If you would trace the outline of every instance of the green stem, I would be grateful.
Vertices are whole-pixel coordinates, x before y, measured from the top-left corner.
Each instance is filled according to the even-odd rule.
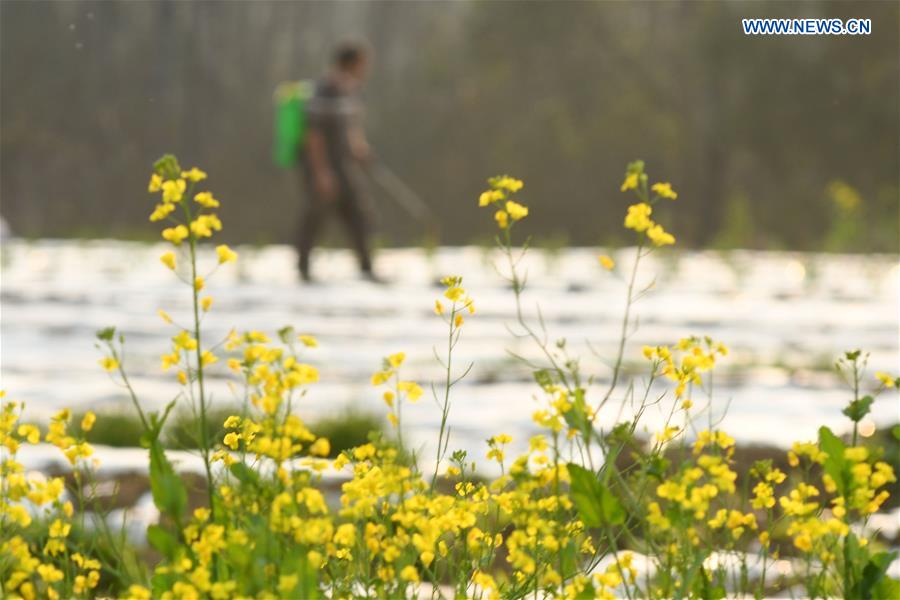
[[[189,229],[189,234],[191,270],[191,281],[194,327],[194,336],[196,343],[197,379],[199,391],[200,425],[200,438],[201,452],[207,477],[207,492],[212,521],[215,519],[214,486],[210,458],[210,446],[208,438],[208,430],[206,401],[204,377],[203,353],[200,320],[199,293],[197,286],[197,239],[193,231]],[[193,219],[188,203],[188,199],[193,191],[193,184],[182,202],[186,218],[188,229]]]
[[[447,350],[447,358],[445,378],[445,387],[444,400],[442,408],[442,415],[437,446],[436,461],[433,475],[431,483],[431,490],[433,491],[436,484],[436,480],[438,475],[443,452],[442,446],[449,410],[449,400],[452,383],[451,379],[452,375],[452,358],[454,327],[456,312],[456,302],[454,301],[451,310],[449,322],[449,328]]]

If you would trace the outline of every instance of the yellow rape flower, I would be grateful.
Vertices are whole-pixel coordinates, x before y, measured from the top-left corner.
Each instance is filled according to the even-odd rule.
[[[408,565],[402,569],[400,573],[400,578],[404,581],[412,583],[417,583],[420,581],[418,572],[413,565]]]
[[[656,224],[647,229],[647,237],[657,246],[670,245],[675,243],[675,237],[669,233],[665,232],[661,225]]]
[[[335,543],[346,547],[350,547],[354,545],[356,540],[356,526],[350,523],[346,523],[339,526],[336,531],[333,538]]]
[[[186,182],[182,179],[164,181],[161,185],[161,187],[163,194],[163,201],[169,203],[175,203],[180,201],[186,188]]]
[[[207,191],[208,192],[200,192],[194,196],[194,201],[200,205],[205,208],[216,208],[220,206],[220,203],[213,197],[212,193]]]
[[[164,203],[158,204],[154,207],[154,210],[149,218],[150,221],[153,222],[159,221],[165,219],[175,208],[174,204],[170,203]]]
[[[183,330],[181,332],[172,338],[173,343],[176,349],[179,350],[183,349],[189,351],[196,350],[197,346],[197,341],[190,336],[187,331]]]
[[[659,443],[665,443],[669,441],[675,437],[680,431],[679,427],[675,426],[667,426],[661,431],[656,433],[655,436]]]
[[[325,438],[319,438],[310,446],[309,451],[312,455],[324,457],[329,455],[331,450],[330,442]]]
[[[637,232],[643,232],[650,228],[653,224],[649,217],[652,212],[652,208],[647,204],[642,202],[628,207],[628,211],[624,222],[624,226]]]
[[[119,363],[115,358],[111,357],[105,357],[99,360],[99,363],[103,369],[109,372],[115,371],[119,367]]]
[[[450,287],[445,291],[444,295],[449,301],[456,302],[462,299],[465,294],[465,290],[456,285]]]
[[[495,212],[494,218],[500,229],[507,229],[509,220],[509,215],[505,210],[499,210]]]
[[[195,220],[190,223],[190,230],[197,238],[210,237],[213,235],[213,231],[220,231],[222,227],[221,222],[216,215],[209,214],[211,215],[199,215]]]
[[[179,226],[164,229],[161,234],[164,239],[176,245],[178,245],[189,236],[189,230],[183,225],[177,225]]]
[[[773,488],[767,483],[763,482],[759,482],[753,490],[755,495],[751,502],[751,506],[756,509],[770,508],[774,506],[775,502],[773,492]]]
[[[374,386],[378,386],[383,384],[387,382],[394,372],[390,371],[379,371],[374,373],[371,378],[371,384]]]
[[[313,348],[318,346],[318,341],[314,336],[302,334],[298,336],[298,340],[305,346],[308,347]]]
[[[162,177],[158,174],[155,173],[151,175],[150,180],[148,184],[148,192],[152,193],[160,191],[162,188]]]
[[[176,267],[176,258],[174,252],[169,251],[160,256],[160,261],[167,267],[173,271]]]
[[[194,287],[195,291],[199,292],[200,291],[205,287],[205,281],[203,277],[199,276],[197,276],[194,281]]]
[[[64,538],[68,536],[71,529],[71,523],[66,523],[59,519],[56,519],[50,526],[48,534],[50,538]]]
[[[620,188],[620,191],[624,192],[631,189],[636,189],[638,185],[639,177],[638,173],[628,173],[625,178]]]
[[[518,221],[524,218],[528,215],[528,208],[511,200],[506,202],[505,208],[510,218],[514,221]]]
[[[214,300],[212,296],[207,296],[202,298],[200,302],[202,310],[205,312],[209,311],[213,304]]]
[[[228,262],[236,262],[238,255],[235,251],[231,250],[229,246],[223,244],[216,247],[216,251],[218,258],[220,264]]]
[[[376,449],[374,445],[368,442],[367,444],[353,448],[352,452],[355,459],[360,461],[368,459],[374,457],[376,453]],[[336,469],[340,467],[335,466]]]
[[[525,185],[522,181],[509,176],[504,175],[490,178],[488,181],[491,187],[497,190],[506,190],[514,193],[520,190]]]
[[[27,424],[23,424],[18,427],[17,434],[31,444],[37,444],[40,440],[40,430],[35,425]]]
[[[661,197],[674,200],[677,199],[678,195],[672,188],[670,183],[666,182],[662,182],[660,183],[655,183],[651,188],[651,190]]]
[[[613,270],[615,266],[615,262],[610,256],[606,255],[598,255],[598,261],[603,268],[609,271]]]
[[[203,180],[207,178],[207,173],[201,170],[196,167],[192,167],[189,171],[184,171],[181,173],[181,177],[195,183]]]
[[[47,583],[53,583],[62,580],[64,577],[64,573],[52,565],[48,564],[42,564],[37,567],[38,575]]]
[[[398,383],[398,390],[405,393],[408,400],[415,402],[422,396],[423,390],[417,383],[410,381],[402,381]]]
[[[387,357],[387,361],[390,366],[395,369],[401,366],[405,359],[405,352],[398,352]]]
[[[135,584],[128,587],[127,593],[127,597],[133,600],[150,600],[152,596],[150,590],[142,586]]]
[[[91,430],[93,426],[96,421],[96,415],[91,411],[85,412],[85,414],[80,424],[82,431],[87,432]]]
[[[504,191],[499,190],[489,190],[482,193],[479,198],[479,206],[484,207],[489,205],[495,202],[502,201],[505,197]]]
[[[886,387],[891,388],[895,387],[896,383],[895,379],[888,374],[880,371],[874,374],[876,378]]]

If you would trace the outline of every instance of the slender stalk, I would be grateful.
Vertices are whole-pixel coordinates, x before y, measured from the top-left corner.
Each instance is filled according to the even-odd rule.
[[[456,306],[456,302],[454,301],[450,312],[448,337],[447,344],[447,358],[445,374],[444,393],[442,412],[437,449],[435,467],[430,487],[433,492],[435,486],[445,448],[443,446],[443,442],[449,411],[450,391],[453,384],[452,379],[452,353],[454,345],[454,339],[455,319],[457,311]]]
[[[604,405],[609,399],[616,388],[621,370],[625,347],[628,335],[628,326],[630,319],[630,314],[634,299],[633,293],[640,261],[643,255],[643,237],[638,244],[635,259],[632,268],[627,289],[626,304],[622,324],[616,358],[613,369],[612,379],[609,388],[600,403],[598,409]]]
[[[206,398],[204,376],[203,353],[199,299],[199,292],[197,288],[197,238],[194,232],[189,229],[189,250],[190,254],[192,302],[194,326],[193,331],[196,344],[196,370],[199,395],[200,421],[200,448],[207,477],[207,493],[212,519],[215,520],[214,486],[210,458],[210,446],[208,438],[208,428]],[[182,202],[188,228],[193,219],[188,203],[188,199],[193,192],[193,184]]]
[[[123,383],[128,391],[131,400],[138,414],[145,431],[149,431],[150,427],[145,414],[140,405],[135,391],[128,378],[122,363],[123,362],[110,341],[109,346],[113,354],[113,357],[117,362],[119,366],[118,371],[123,380]]]

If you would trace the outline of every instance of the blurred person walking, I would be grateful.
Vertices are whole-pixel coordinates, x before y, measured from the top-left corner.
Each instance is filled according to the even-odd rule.
[[[363,277],[374,282],[382,282],[373,271],[370,237],[374,218],[372,200],[366,189],[365,172],[372,160],[372,154],[362,124],[363,108],[359,92],[368,75],[373,53],[367,44],[360,42],[343,42],[335,49],[331,68],[316,84],[312,95],[305,107],[308,132],[305,138],[301,162],[307,191],[307,202],[302,214],[297,243],[300,277],[307,282],[311,281],[310,254],[330,213],[336,212],[350,237]]]

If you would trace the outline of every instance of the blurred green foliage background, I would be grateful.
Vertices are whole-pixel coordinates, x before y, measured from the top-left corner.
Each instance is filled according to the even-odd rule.
[[[620,234],[624,202],[617,191],[625,163],[640,156],[654,173],[665,173],[681,196],[667,219],[682,245],[896,252],[898,236],[898,139],[900,4],[893,2],[823,2],[802,2],[192,2],[3,2],[0,6],[0,128],[0,212],[18,234],[30,236],[146,237],[146,166],[167,150],[208,170],[223,206],[227,242],[291,242],[303,195],[297,173],[277,170],[271,159],[272,93],[279,81],[317,76],[327,63],[331,45],[349,35],[367,38],[378,55],[366,97],[368,131],[379,157],[425,198],[441,219],[441,243],[467,243],[490,236],[491,222],[477,216],[476,197],[488,175],[505,171],[527,179],[524,199],[533,209],[527,227],[556,244],[628,243]],[[744,36],[739,19],[751,17],[871,18],[871,36]],[[422,241],[422,227],[378,192],[384,242],[403,245]]]

